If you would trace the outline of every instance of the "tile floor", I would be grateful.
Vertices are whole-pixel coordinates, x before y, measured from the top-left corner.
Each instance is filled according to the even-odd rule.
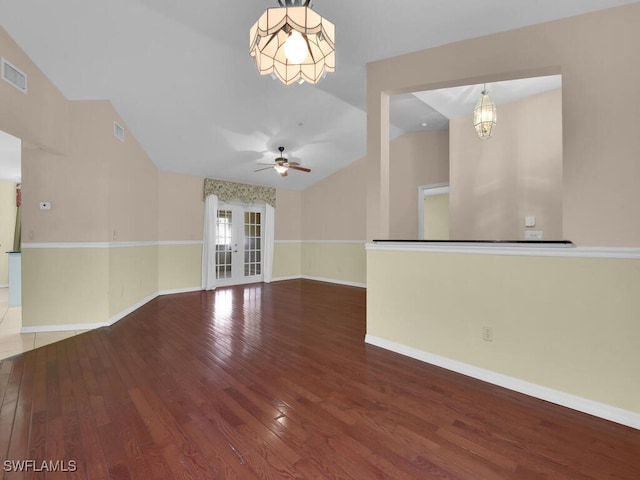
[[[48,332],[20,334],[22,324],[22,311],[21,307],[8,307],[8,288],[0,288],[0,360],[52,343],[59,341],[84,332],[85,331],[70,331]]]

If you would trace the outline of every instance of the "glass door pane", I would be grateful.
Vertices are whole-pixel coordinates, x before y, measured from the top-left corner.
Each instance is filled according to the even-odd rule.
[[[232,233],[233,221],[233,212],[230,210],[218,210],[217,217],[216,253],[216,278],[221,279],[232,278],[232,253],[233,237]]]
[[[249,211],[245,211],[244,216],[244,277],[261,275],[262,259],[261,222],[262,218],[261,212]]]

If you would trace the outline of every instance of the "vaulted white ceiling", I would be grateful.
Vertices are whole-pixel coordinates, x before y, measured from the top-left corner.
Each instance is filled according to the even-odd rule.
[[[277,6],[276,0],[213,1],[199,0],[0,0],[0,23],[68,99],[109,99],[155,164],[161,169],[216,178],[302,190],[366,154],[366,64],[372,61],[482,35],[638,1],[632,0],[407,0],[397,2],[378,0],[316,0],[313,8],[336,25],[337,70],[316,85],[283,86],[279,81],[258,74],[248,52],[248,30],[266,8]],[[393,103],[394,134],[401,133],[433,109],[415,96],[399,98]],[[284,179],[271,170],[255,173],[256,163],[273,160],[280,144],[312,173],[293,172]]]

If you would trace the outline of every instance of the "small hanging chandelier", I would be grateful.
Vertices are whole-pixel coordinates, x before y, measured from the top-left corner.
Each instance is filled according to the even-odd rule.
[[[250,30],[250,44],[249,53],[253,57],[260,75],[273,75],[287,85],[297,82],[315,84],[329,72],[335,72],[335,55],[334,46],[335,28],[333,24],[310,9],[310,0],[278,0],[279,7],[267,9]]]
[[[496,106],[490,97],[485,84],[481,95],[476,104],[474,111],[474,126],[480,139],[487,139],[491,137],[493,129],[497,122],[497,113]]]

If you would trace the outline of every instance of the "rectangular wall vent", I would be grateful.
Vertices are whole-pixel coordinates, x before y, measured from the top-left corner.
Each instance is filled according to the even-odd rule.
[[[122,142],[124,142],[125,138],[125,133],[124,129],[121,125],[114,121],[114,136],[120,140]]]
[[[26,94],[27,92],[27,76],[25,73],[9,62],[5,58],[1,58],[1,74],[3,79],[10,84],[22,92]]]

